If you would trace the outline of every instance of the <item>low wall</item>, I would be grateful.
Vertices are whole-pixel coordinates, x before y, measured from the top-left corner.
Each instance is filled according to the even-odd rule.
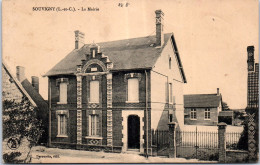
[[[248,152],[249,151],[237,150],[226,150],[226,163],[245,163],[247,162]]]
[[[122,147],[120,146],[116,146],[110,147],[102,145],[92,145],[80,144],[68,143],[66,144],[62,143],[58,143],[56,142],[51,144],[51,149],[53,146],[53,148],[70,149],[80,150],[91,151],[100,151],[109,152],[120,153],[122,151]]]

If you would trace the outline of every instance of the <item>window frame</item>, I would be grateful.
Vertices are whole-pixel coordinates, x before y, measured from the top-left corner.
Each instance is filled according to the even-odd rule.
[[[173,114],[169,114],[169,122],[173,122]]]
[[[58,104],[67,104],[68,98],[68,83],[66,82],[60,82],[59,87],[59,102],[56,103]],[[64,96],[62,96],[61,92],[63,90],[62,85],[65,85],[65,88],[63,89],[66,89],[66,92],[62,92],[62,93],[66,95]],[[66,97],[64,99],[60,99],[63,97]]]
[[[88,132],[88,136],[91,137],[99,137],[101,136],[100,133],[101,135],[100,130],[100,119],[98,114],[90,114],[89,117],[89,121],[88,125],[89,127]],[[95,119],[94,120],[94,121],[91,120]],[[94,132],[94,133],[91,132],[95,131]]]
[[[139,87],[140,87],[139,80],[139,79],[135,77],[131,78],[133,77],[127,79],[127,91],[126,96],[127,100],[126,103],[139,103],[139,98],[140,100],[139,95],[140,94]],[[130,94],[129,89],[130,89],[129,87],[130,83],[128,82],[132,80],[136,80],[137,81],[137,85],[136,90],[137,88],[136,100],[129,100],[129,92]]]
[[[210,109],[211,108],[205,108],[204,113],[204,120],[211,120]],[[206,114],[207,114],[207,115],[206,116]]]
[[[197,120],[197,109],[196,108],[192,108],[190,111],[190,120]],[[195,115],[195,119],[194,117]]]
[[[57,137],[68,137],[67,133],[68,135],[68,123],[67,116],[64,114],[58,114],[58,132]],[[61,118],[64,118],[63,125],[61,122]],[[62,126],[64,131],[65,132],[61,132]]]
[[[172,83],[169,83],[169,103],[173,103],[173,87]]]
[[[91,80],[89,83],[89,103],[100,103],[100,81],[98,80]],[[98,93],[97,91],[98,94],[97,99],[99,100],[92,100],[92,99],[91,95],[92,97],[91,92],[92,94],[91,86],[93,85],[90,85],[94,82],[98,82],[98,88],[97,86]]]

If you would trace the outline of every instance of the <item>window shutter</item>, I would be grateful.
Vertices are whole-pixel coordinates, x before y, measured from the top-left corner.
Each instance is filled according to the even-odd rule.
[[[96,123],[97,131],[97,135],[100,136],[101,134],[101,128],[100,130],[101,127],[100,122],[101,124],[100,120],[100,116],[98,115],[96,115]]]
[[[62,103],[66,103],[67,101],[67,83],[60,83],[60,102]]]
[[[99,103],[99,81],[90,81],[90,102],[97,103]]]
[[[67,136],[67,118],[64,114],[64,128],[65,128],[64,132]]]
[[[132,78],[128,79],[128,101],[139,101],[139,80],[136,78]]]

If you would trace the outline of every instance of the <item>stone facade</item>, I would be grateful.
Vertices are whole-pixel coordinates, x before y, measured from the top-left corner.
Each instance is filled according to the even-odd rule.
[[[18,102],[20,102],[21,101],[24,94],[21,91],[15,82],[15,81],[10,75],[10,73],[8,73],[7,69],[5,69],[2,65],[2,100],[14,100]]]
[[[185,113],[184,120],[185,125],[217,125],[218,123],[218,117],[219,111],[218,113],[218,108],[208,108],[206,109],[210,109],[210,119],[205,119],[205,109],[207,108],[196,108],[197,114],[197,119],[191,119],[190,114],[191,108],[185,108],[184,113]]]

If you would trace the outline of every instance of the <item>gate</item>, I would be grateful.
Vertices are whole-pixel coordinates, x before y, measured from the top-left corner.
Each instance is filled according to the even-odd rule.
[[[169,143],[169,131],[167,130],[152,130],[152,141],[153,155],[162,156],[168,156],[169,150],[168,151]]]
[[[176,156],[179,157],[191,159],[210,160],[218,160],[218,132],[201,132],[203,131],[198,132],[196,128],[196,131],[176,131]]]

